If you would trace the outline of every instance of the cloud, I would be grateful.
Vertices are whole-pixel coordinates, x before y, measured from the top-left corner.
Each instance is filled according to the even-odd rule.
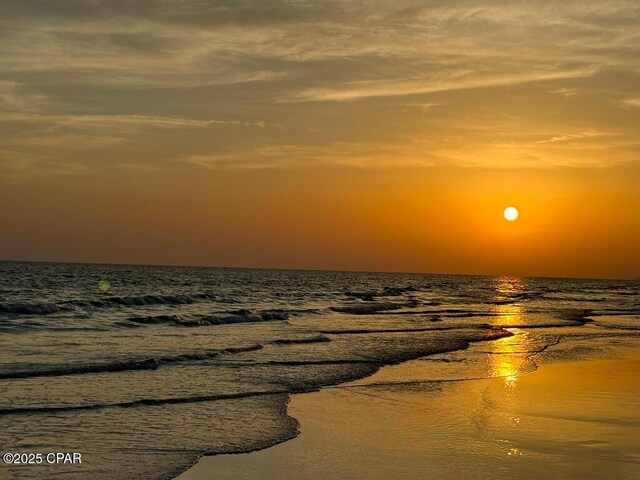
[[[601,137],[607,137],[611,136],[620,135],[620,132],[603,132],[595,130],[590,130],[581,132],[556,135],[550,138],[544,140],[540,140],[535,143],[540,144],[555,143],[568,142],[572,142],[578,140],[593,139]]]
[[[334,142],[326,145],[296,145],[292,144],[266,145],[247,150],[242,150],[231,153],[194,155],[183,158],[184,162],[200,166],[208,169],[243,170],[254,170],[296,168],[306,168],[322,165],[330,165],[354,167],[379,168],[417,166],[432,166],[441,163],[442,159],[424,150],[416,151],[416,145],[379,143],[375,142]]]
[[[190,128],[194,127],[201,128],[218,125],[245,127],[255,127],[264,128],[266,124],[262,121],[246,122],[232,120],[210,119],[203,120],[173,116],[133,115],[52,115],[34,114],[15,113],[11,114],[0,114],[0,122],[40,124],[46,124],[57,127],[98,128],[118,127],[122,128],[143,127],[172,128]]]
[[[640,97],[636,97],[638,98],[630,98],[622,100],[622,104],[626,106],[635,107],[640,107]]]
[[[45,177],[63,175],[75,175],[87,173],[90,167],[81,163],[71,162],[67,160],[61,161],[36,153],[19,151],[21,149],[0,148],[0,158],[3,160],[0,163],[0,170],[3,179],[12,182],[21,181],[29,178],[38,177]]]
[[[594,155],[541,152],[549,147],[583,148],[585,142],[608,144],[609,137],[588,132],[616,132],[612,164],[638,157],[634,140],[640,102],[640,50],[637,31],[640,9],[635,2],[582,0],[559,3],[517,0],[458,1],[356,0],[351,2],[299,0],[7,0],[0,3],[0,147],[32,156],[28,168],[36,168],[43,158],[86,165],[89,161],[79,158],[79,144],[96,170],[100,163],[128,165],[184,161],[218,167],[232,164],[294,166],[301,162],[361,165],[425,164],[475,165],[479,162],[497,163],[482,154],[473,159],[472,151],[497,152],[501,164],[536,161],[541,167],[559,163],[604,163]],[[425,108],[406,108],[411,105],[429,106],[429,115],[423,115]],[[425,140],[418,155],[410,149]]]
[[[313,89],[305,90],[294,95],[289,101],[335,101],[356,100],[377,97],[408,96],[457,90],[477,89],[489,87],[514,85],[548,80],[585,77],[594,73],[593,69],[585,68],[586,69],[549,73],[532,72],[525,74],[514,74],[484,78],[476,72],[465,72],[445,79],[437,78],[428,78],[393,81],[361,82],[349,83],[333,89]]]

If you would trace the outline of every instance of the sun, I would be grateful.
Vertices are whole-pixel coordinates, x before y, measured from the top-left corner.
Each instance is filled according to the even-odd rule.
[[[505,219],[508,221],[512,222],[518,219],[519,215],[519,214],[518,210],[514,207],[513,206],[509,206],[504,210],[503,214]]]

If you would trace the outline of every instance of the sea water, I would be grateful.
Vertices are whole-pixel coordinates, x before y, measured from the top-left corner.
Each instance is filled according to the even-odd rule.
[[[488,342],[511,335],[514,329],[533,332],[530,341],[541,351],[564,338],[593,335],[590,325],[598,325],[598,335],[622,335],[640,330],[640,283],[633,281],[585,280],[380,273],[0,262],[0,444],[4,453],[81,454],[81,462],[0,465],[0,478],[131,479],[170,479],[206,454],[246,452],[267,447],[294,437],[300,425],[286,413],[291,393],[307,392],[368,377],[383,366],[445,352],[459,352],[458,361],[471,363],[476,360],[464,352],[471,342]],[[534,336],[551,328],[554,334]],[[501,375],[499,369],[484,374]]]

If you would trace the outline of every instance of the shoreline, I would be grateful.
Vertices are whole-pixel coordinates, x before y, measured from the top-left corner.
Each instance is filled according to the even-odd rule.
[[[353,380],[348,380],[337,383],[328,384],[318,388],[306,391],[278,392],[280,394],[286,394],[288,398],[285,404],[285,414],[298,425],[288,438],[280,438],[262,446],[245,451],[234,451],[205,454],[201,456],[185,470],[181,470],[176,473],[172,473],[162,477],[162,480],[176,480],[186,474],[203,459],[225,455],[247,455],[266,450],[295,439],[301,434],[300,429],[301,425],[297,418],[289,415],[288,407],[295,396],[316,394],[326,389],[346,388],[355,383],[367,380],[378,375],[381,370],[396,367],[421,359],[444,354],[456,354],[464,352],[476,344],[488,343],[514,336],[513,332],[503,326],[497,325],[484,324],[475,328],[481,331],[486,331],[489,335],[484,338],[465,339],[457,346],[449,346],[441,350],[426,354],[421,357],[413,357],[406,359],[398,359],[387,363],[371,364],[375,366],[375,370]],[[452,328],[428,328],[411,330],[419,333],[448,330]],[[408,330],[399,330],[399,332],[405,332]],[[272,395],[271,392],[264,395]],[[381,332],[390,333],[385,331]]]
[[[535,478],[539,461],[556,461],[560,465],[571,465],[573,461],[591,466],[588,470],[574,468],[580,475],[565,472],[564,476],[554,476],[545,469],[546,478],[600,478],[614,467],[619,470],[618,480],[640,478],[624,468],[640,465],[640,450],[628,441],[630,424],[636,431],[640,424],[640,406],[631,418],[629,405],[615,414],[616,406],[640,395],[640,382],[633,375],[640,366],[639,342],[635,339],[625,339],[631,346],[617,345],[618,340],[594,338],[590,340],[578,339],[567,340],[560,345],[571,350],[568,358],[560,359],[534,351],[526,353],[518,351],[529,332],[520,331],[512,337],[473,344],[470,349],[435,355],[384,367],[368,378],[307,393],[291,395],[286,412],[299,423],[299,434],[293,438],[264,449],[246,453],[205,456],[174,480],[326,478],[328,472],[337,478],[423,478],[426,474],[444,478],[503,478],[504,472],[516,479]],[[462,366],[465,351],[476,362],[478,358],[489,355],[472,368],[492,368],[493,377],[469,378],[469,365]],[[586,444],[571,436],[577,426],[587,433],[590,438]],[[632,459],[631,463],[616,458],[616,453]],[[467,369],[467,378],[452,378]],[[576,352],[593,350],[572,359]],[[435,372],[443,378],[428,380]],[[599,476],[589,477],[591,471],[600,471]],[[608,440],[600,441],[596,429]],[[512,409],[510,416],[501,414]],[[408,471],[403,465],[414,465]]]

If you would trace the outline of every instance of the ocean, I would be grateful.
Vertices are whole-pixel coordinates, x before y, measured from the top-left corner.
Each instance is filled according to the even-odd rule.
[[[205,454],[246,452],[268,447],[296,436],[301,425],[286,413],[290,394],[331,388],[372,375],[385,365],[456,352],[458,362],[474,362],[464,351],[474,342],[488,342],[512,335],[514,331],[527,331],[529,349],[516,352],[527,357],[520,375],[535,369],[535,356],[569,339],[610,338],[612,342],[640,331],[640,282],[629,281],[218,268],[2,262],[0,266],[0,442],[4,453],[81,453],[82,463],[0,465],[0,478],[30,479],[35,478],[156,480],[173,478]],[[484,376],[515,375],[496,368],[483,371]]]

